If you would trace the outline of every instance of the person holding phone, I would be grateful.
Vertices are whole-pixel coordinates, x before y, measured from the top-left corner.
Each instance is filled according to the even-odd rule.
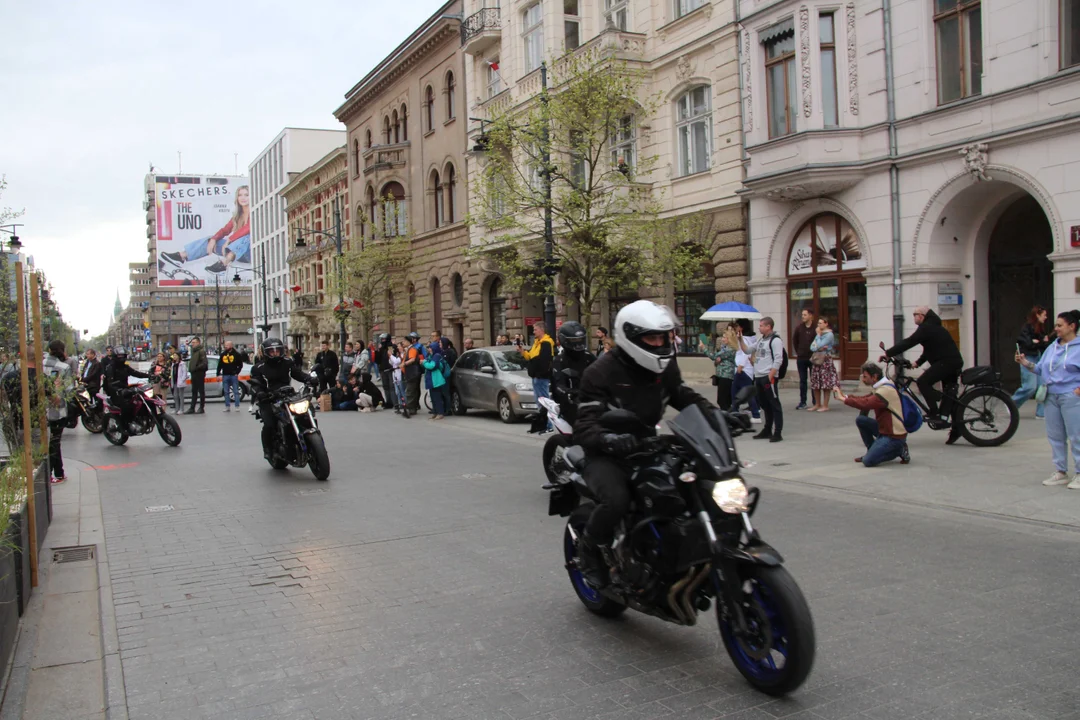
[[[1036,364],[1050,342],[1045,325],[1048,318],[1048,311],[1044,307],[1037,305],[1031,309],[1025,324],[1021,329],[1016,344],[1016,353]],[[1025,402],[1035,396],[1041,383],[1038,375],[1021,365],[1021,385],[1011,397],[1017,408],[1021,407]],[[1037,402],[1035,418],[1044,419],[1044,403]]]

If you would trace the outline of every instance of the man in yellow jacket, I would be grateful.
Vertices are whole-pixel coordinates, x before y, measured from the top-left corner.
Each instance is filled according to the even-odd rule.
[[[548,333],[544,323],[540,321],[533,325],[534,342],[531,348],[523,353],[524,358],[528,361],[527,370],[529,375],[532,379],[534,395],[539,407],[539,399],[550,397],[550,382],[555,352],[555,343]],[[534,418],[530,433],[543,432],[548,426],[546,412],[542,409]]]

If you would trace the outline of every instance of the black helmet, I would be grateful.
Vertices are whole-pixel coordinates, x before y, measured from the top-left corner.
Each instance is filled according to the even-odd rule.
[[[415,331],[412,331],[406,335],[406,338],[414,342],[419,341],[420,337],[419,333]]]
[[[277,338],[267,337],[262,344],[262,352],[264,361],[278,361],[284,359],[285,349],[283,343]]]
[[[122,363],[126,362],[128,352],[126,348],[122,346],[116,346],[112,348],[113,350],[113,357],[117,359]]]
[[[391,336],[387,333],[382,333],[379,337],[380,344],[385,345],[391,343]]]
[[[584,352],[587,348],[587,334],[583,325],[575,321],[567,321],[562,324],[558,331],[558,338],[561,346],[568,351],[577,352]]]

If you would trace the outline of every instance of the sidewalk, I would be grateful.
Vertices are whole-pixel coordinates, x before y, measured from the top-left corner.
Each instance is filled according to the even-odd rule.
[[[0,720],[44,720],[58,718],[85,720],[123,720],[127,718],[96,470],[81,462],[67,460],[68,481],[52,488],[54,515],[43,547],[39,551],[39,582],[23,618],[11,673],[0,710]],[[74,561],[54,562],[54,549],[88,545],[94,549],[92,557]]]

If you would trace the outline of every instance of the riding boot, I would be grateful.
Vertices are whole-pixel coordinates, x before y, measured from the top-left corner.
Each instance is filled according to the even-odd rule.
[[[606,558],[611,553],[610,546],[600,545],[594,542],[587,532],[583,532],[577,544],[579,569],[588,584],[597,589],[603,589],[610,584],[609,567]]]

